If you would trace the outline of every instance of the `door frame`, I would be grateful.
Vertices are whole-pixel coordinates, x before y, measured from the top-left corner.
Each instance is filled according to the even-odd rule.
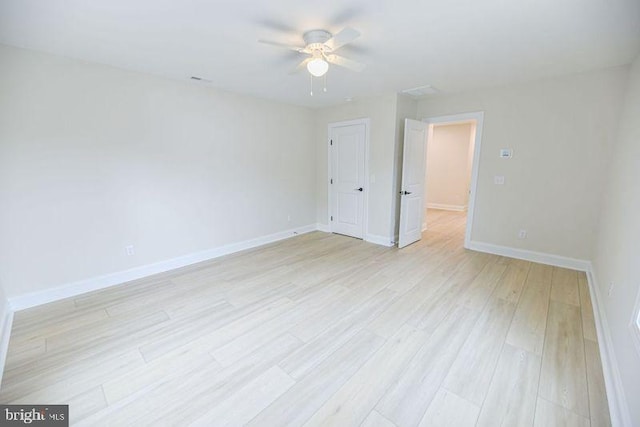
[[[460,122],[467,122],[473,120],[476,122],[476,131],[474,143],[474,152],[472,166],[470,191],[467,214],[464,247],[470,250],[470,246],[477,194],[477,188],[479,164],[481,149],[482,136],[484,115],[484,111],[474,112],[440,116],[426,117],[421,120],[430,125],[454,124]],[[427,143],[427,147],[432,136],[432,132],[429,132]]]
[[[370,127],[370,117],[337,122],[332,122],[328,124],[327,133],[327,184],[328,192],[327,196],[328,204],[327,220],[329,232],[333,232],[333,225],[331,219],[333,204],[332,189],[330,181],[332,177],[332,149],[331,140],[332,130],[335,128],[354,125],[364,125],[365,129],[365,151],[364,168],[365,182],[363,208],[363,240],[368,240],[368,214],[370,185],[369,172]]]

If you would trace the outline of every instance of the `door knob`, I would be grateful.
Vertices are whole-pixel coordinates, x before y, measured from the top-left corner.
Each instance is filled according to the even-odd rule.
[[[359,191],[362,192],[363,190],[363,188],[361,187],[356,189],[355,190],[355,191]]]

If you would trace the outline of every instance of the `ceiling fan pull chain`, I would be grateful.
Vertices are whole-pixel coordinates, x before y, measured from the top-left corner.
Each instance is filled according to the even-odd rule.
[[[310,95],[313,96],[313,77],[314,76],[310,75]]]
[[[324,85],[323,89],[323,93],[324,91],[326,94],[327,90],[326,79],[327,74],[325,73],[323,76]]]

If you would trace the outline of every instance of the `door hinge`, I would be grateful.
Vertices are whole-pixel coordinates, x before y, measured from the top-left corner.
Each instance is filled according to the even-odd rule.
[[[332,138],[330,141],[330,144],[332,147],[333,143]]]
[[[330,220],[333,221],[333,216],[332,217],[331,215]]]
[[[333,184],[333,180],[332,177],[330,180],[330,184]]]

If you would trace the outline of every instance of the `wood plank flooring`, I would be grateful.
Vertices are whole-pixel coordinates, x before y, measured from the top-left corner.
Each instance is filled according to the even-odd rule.
[[[342,236],[316,232],[156,276],[20,312],[15,317],[0,396],[0,403],[69,403],[72,425],[341,426],[496,426],[609,425],[609,415],[589,293],[583,273],[465,250],[462,246],[466,216],[461,213],[429,210],[423,240],[404,249],[386,248]]]

